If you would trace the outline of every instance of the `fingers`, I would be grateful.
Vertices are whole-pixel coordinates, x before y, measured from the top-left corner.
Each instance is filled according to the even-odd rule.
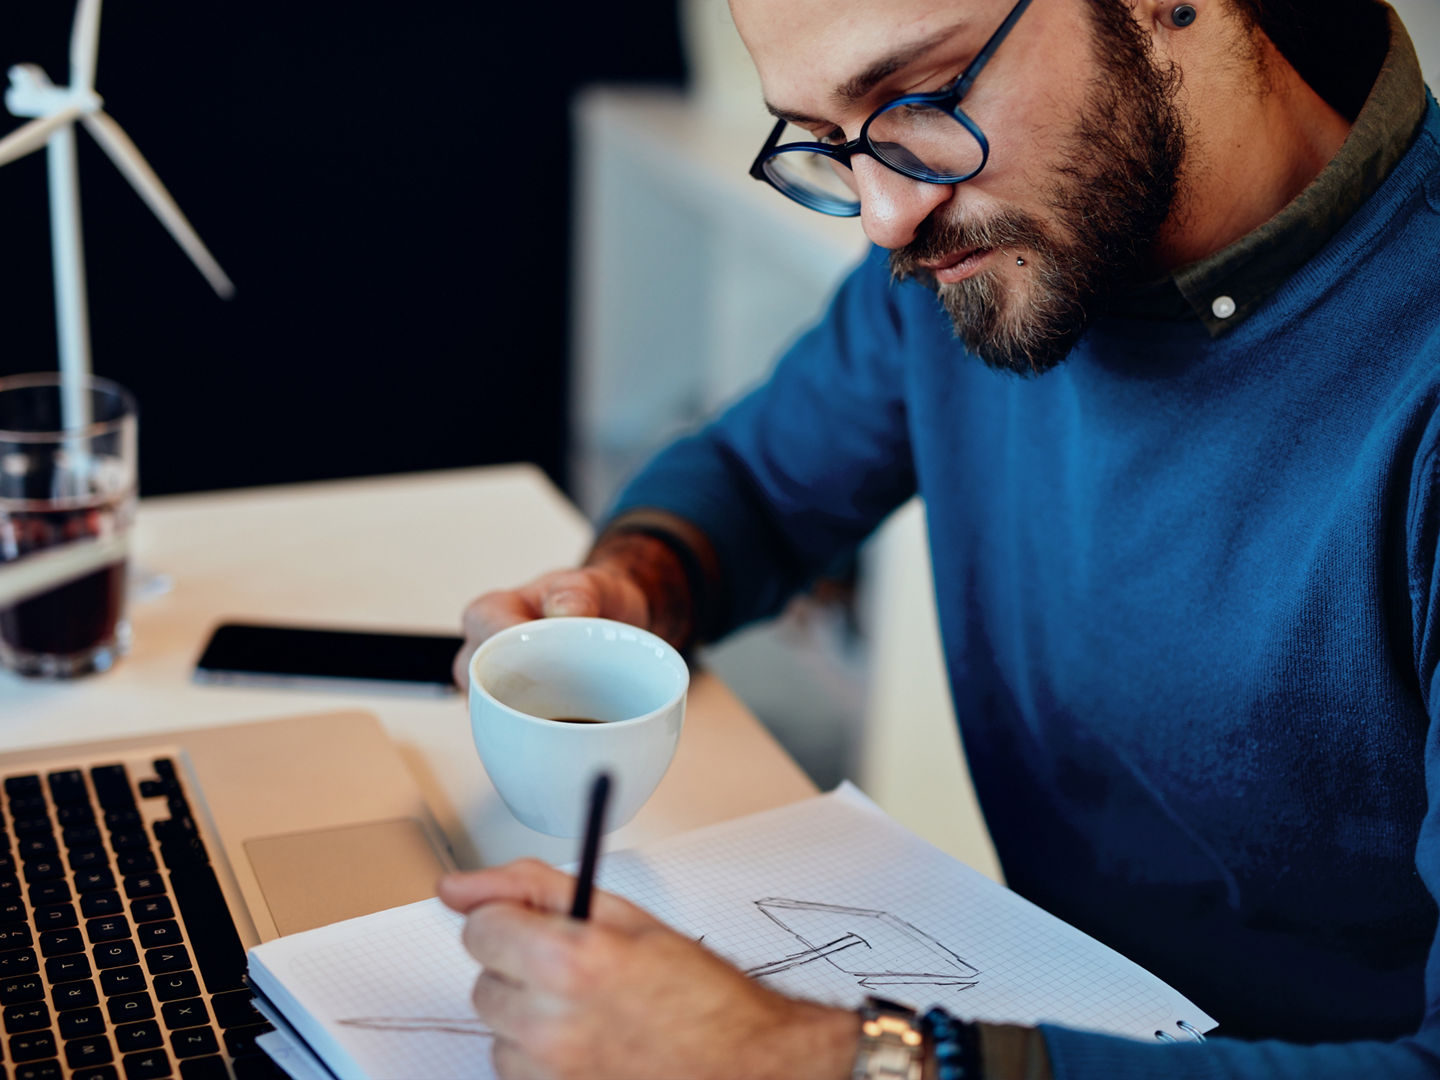
[[[490,903],[507,902],[554,914],[566,914],[574,901],[575,878],[536,859],[522,859],[499,867],[475,872],[450,874],[440,880],[436,890],[442,902],[454,910],[465,913]],[[612,894],[597,890],[592,899],[591,917],[596,923],[622,928],[637,929],[658,924],[652,915]]]
[[[472,601],[462,614],[462,624],[465,640],[452,665],[452,674],[457,685],[468,690],[470,658],[479,645],[494,634],[511,626],[543,617],[568,616],[604,617],[648,628],[648,604],[639,586],[618,571],[600,566],[550,572],[519,588],[489,592]]]
[[[573,898],[575,883],[573,878],[536,859],[521,859],[499,867],[475,872],[447,874],[438,884],[437,893],[446,906],[463,913],[488,902],[507,901],[554,913],[566,911]]]

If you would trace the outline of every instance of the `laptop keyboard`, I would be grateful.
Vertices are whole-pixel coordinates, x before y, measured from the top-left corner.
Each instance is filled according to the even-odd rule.
[[[254,1009],[244,983],[246,956],[171,757],[11,775],[3,779],[4,831],[0,833],[0,1024],[4,1028],[0,1075],[5,1080],[160,1080],[267,1080],[284,1076],[255,1044],[255,1037],[271,1028]]]

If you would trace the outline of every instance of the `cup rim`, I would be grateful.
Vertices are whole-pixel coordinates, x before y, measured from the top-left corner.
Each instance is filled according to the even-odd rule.
[[[133,423],[138,413],[135,396],[122,385],[106,377],[87,374],[83,379],[87,390],[99,390],[114,394],[119,400],[123,412],[113,420],[93,422],[79,429],[38,432],[34,431],[13,431],[0,426],[0,442],[17,443],[46,443],[78,438],[93,438],[113,434],[128,423]],[[60,372],[38,372],[0,377],[0,392],[48,386],[60,387],[63,381]]]
[[[690,681],[689,666],[679,652],[667,641],[646,629],[616,620],[590,616],[549,616],[510,626],[487,638],[473,653],[467,665],[469,695],[477,694],[513,717],[548,727],[561,726],[573,731],[598,731],[640,724],[670,710],[687,695]],[[590,724],[567,724],[552,718],[539,717],[519,710],[499,700],[476,678],[475,667],[480,658],[499,643],[527,630],[532,631],[541,626],[553,626],[578,622],[590,623],[621,628],[659,646],[677,664],[684,677],[677,691],[658,707],[641,715],[621,720]]]

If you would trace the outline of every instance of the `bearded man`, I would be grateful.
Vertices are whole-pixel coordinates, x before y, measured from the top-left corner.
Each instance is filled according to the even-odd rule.
[[[1440,1077],[1440,953],[1435,949],[1440,828],[1440,582],[1440,118],[1401,23],[1387,7],[1363,0],[731,0],[776,123],[753,172],[811,210],[858,215],[875,249],[765,385],[662,454],[625,490],[585,566],[475,600],[465,618],[471,646],[505,624],[549,614],[598,614],[635,622],[684,646],[768,614],[916,492],[925,499],[946,662],[974,783],[1010,887],[1156,972],[1221,1021],[1219,1038],[1154,1046],[1050,1025],[1035,1029],[916,1018],[927,1077]],[[533,862],[447,879],[441,896],[467,915],[466,944],[485,966],[473,1000],[496,1031],[495,1060],[503,1077],[827,1079],[883,1075],[854,1013],[778,996],[613,896],[582,926],[565,917],[570,880]]]

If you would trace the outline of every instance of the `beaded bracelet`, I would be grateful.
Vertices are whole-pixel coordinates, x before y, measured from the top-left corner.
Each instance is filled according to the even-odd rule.
[[[920,1026],[927,1045],[937,1064],[935,1080],[983,1080],[978,1033],[973,1025],[957,1019],[942,1008],[932,1007],[920,1019]]]

